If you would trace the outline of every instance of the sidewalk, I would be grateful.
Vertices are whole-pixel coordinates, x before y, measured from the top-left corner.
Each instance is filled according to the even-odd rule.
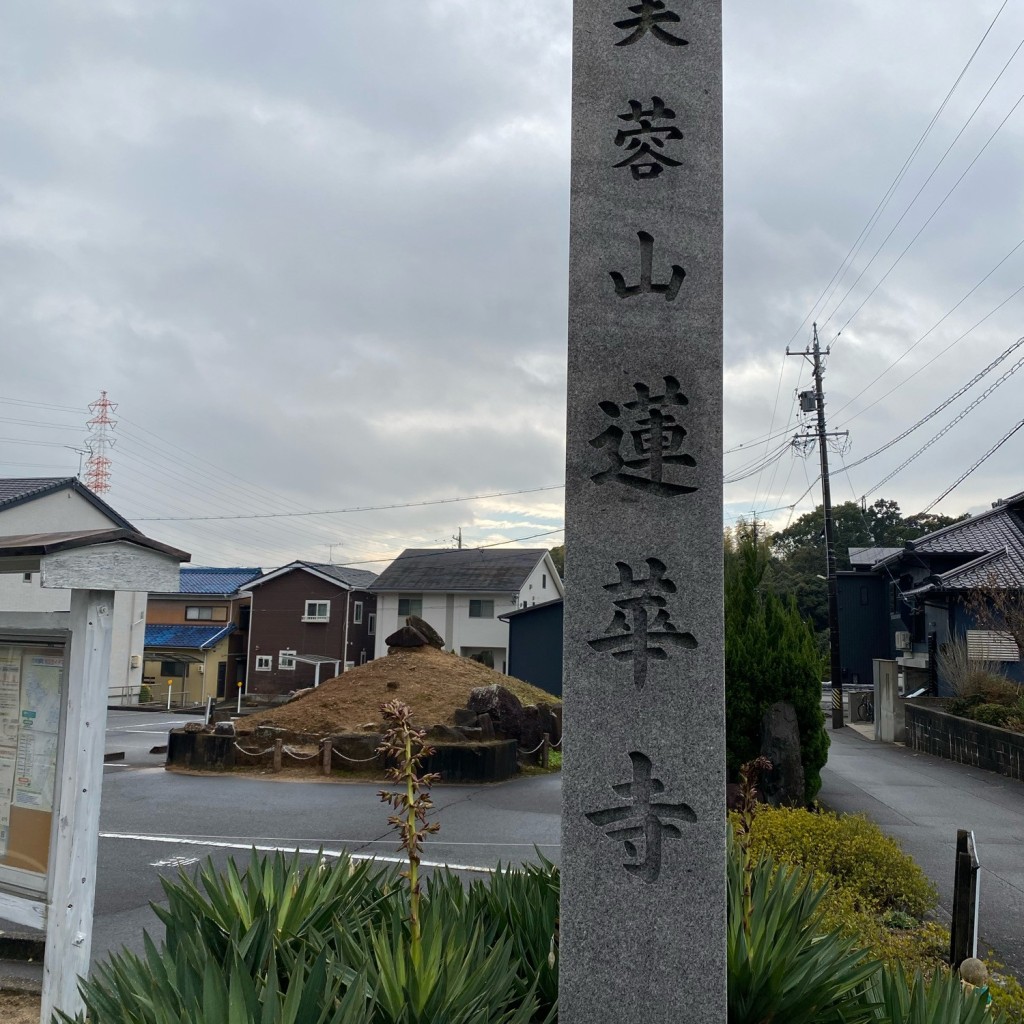
[[[899,840],[939,889],[940,915],[948,921],[951,908],[956,829],[974,829],[981,866],[980,937],[1018,977],[1024,978],[1024,783],[894,745],[876,743],[851,728],[835,731],[829,730],[831,746],[818,800],[835,811],[866,814],[888,834]]]

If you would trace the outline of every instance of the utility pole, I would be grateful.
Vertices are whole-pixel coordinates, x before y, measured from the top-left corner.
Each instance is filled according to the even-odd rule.
[[[827,559],[828,616],[830,643],[832,729],[839,729],[845,726],[843,707],[843,686],[841,673],[835,535],[831,500],[827,442],[830,437],[848,437],[848,432],[827,433],[824,403],[822,356],[816,322],[813,326],[813,345],[810,351],[792,352],[787,348],[787,355],[800,355],[812,362],[814,383],[813,406],[810,400],[813,393],[805,392],[800,395],[802,411],[808,412],[814,409],[817,415],[817,429],[815,434],[795,434],[794,442],[816,440],[819,450],[825,539]],[[824,355],[830,354],[827,348]]]
[[[458,529],[457,535],[453,535],[451,539],[457,543],[457,549],[461,550],[463,546],[462,533],[462,528],[461,525]]]

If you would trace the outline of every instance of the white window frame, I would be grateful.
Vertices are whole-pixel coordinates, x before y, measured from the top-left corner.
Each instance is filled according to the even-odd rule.
[[[369,612],[367,616],[367,631],[368,635],[375,635],[376,629],[376,612]]]
[[[304,602],[304,612],[300,621],[307,623],[325,623],[330,621],[330,600],[311,599]],[[311,606],[318,608],[323,605],[327,610],[323,613],[316,611],[310,612]]]
[[[362,624],[363,620],[363,601],[355,601],[353,604],[353,624]]]
[[[273,671],[273,656],[267,655],[256,655],[255,671]]]
[[[205,622],[214,621],[213,616],[213,607],[204,605],[186,605],[185,612],[185,621],[196,621]],[[196,614],[189,614],[194,612]]]
[[[478,619],[494,619],[495,603],[493,599],[469,599],[468,617]],[[481,613],[474,615],[473,609],[474,604],[481,606]],[[484,605],[489,605],[490,614],[482,614],[482,609]]]
[[[296,667],[295,657],[298,652],[295,650],[280,650],[278,656],[278,667],[280,671],[294,671]]]

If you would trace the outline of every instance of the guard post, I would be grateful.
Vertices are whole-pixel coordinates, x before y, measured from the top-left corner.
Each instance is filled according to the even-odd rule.
[[[179,587],[179,564],[191,556],[130,530],[116,529],[0,537],[0,573],[39,573],[42,588],[70,590],[69,612],[0,612],[0,917],[46,932],[41,1021],[47,1024],[58,1009],[73,1017],[82,1007],[77,981],[88,974],[90,963],[114,599],[116,591],[173,592]]]

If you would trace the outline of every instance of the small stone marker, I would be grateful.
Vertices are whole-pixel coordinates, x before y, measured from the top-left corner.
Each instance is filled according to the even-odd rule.
[[[565,1024],[724,1024],[726,963],[722,503],[722,243],[721,0],[575,0],[566,523],[565,661],[560,1019]]]

